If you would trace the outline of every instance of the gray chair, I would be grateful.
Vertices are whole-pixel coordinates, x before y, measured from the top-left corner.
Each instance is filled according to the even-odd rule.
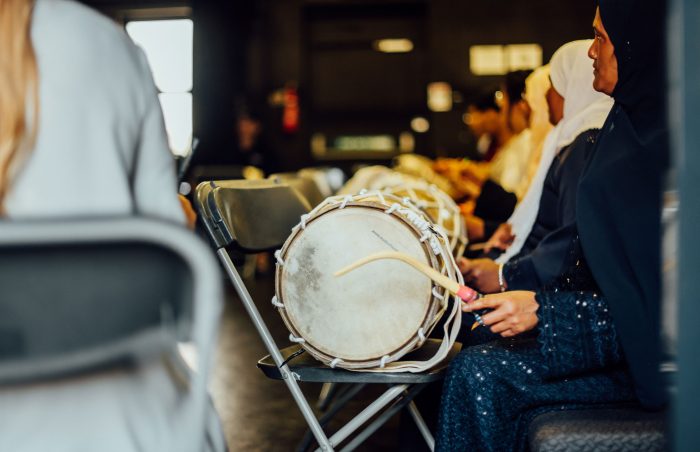
[[[269,179],[277,183],[286,184],[291,186],[299,192],[309,203],[312,208],[316,206],[325,200],[326,196],[323,195],[320,188],[312,177],[299,175],[298,173],[278,173],[270,176]]]
[[[344,173],[340,168],[334,167],[309,167],[298,170],[297,174],[302,177],[307,177],[313,179],[318,186],[322,194],[327,197],[336,194],[342,187],[346,181],[346,177]]]
[[[112,373],[126,373],[147,363],[162,363],[168,356],[177,357],[178,344],[190,343],[196,347],[198,365],[192,370],[176,359],[169,361],[169,365],[180,365],[173,374],[186,382],[178,403],[178,421],[170,434],[179,442],[172,450],[192,451],[225,450],[223,436],[207,392],[207,382],[215,348],[222,297],[217,265],[206,246],[183,228],[154,221],[133,219],[85,221],[42,221],[24,222],[0,221],[0,389],[5,394],[19,391],[30,396],[33,388],[57,388],[74,379],[85,383]],[[62,437],[45,437],[45,450],[60,450],[61,441],[80,436],[83,426],[73,424],[74,431],[65,431]],[[60,408],[45,402],[39,409],[49,411],[57,419],[72,419],[80,404],[77,399],[69,412],[58,412]],[[115,438],[104,438],[104,443],[90,445],[98,451]],[[148,418],[128,421],[148,424]]]
[[[670,450],[665,433],[666,428],[665,413],[646,412],[639,409],[598,409],[557,411],[537,416],[529,425],[529,445],[532,452],[646,452],[660,452]]]
[[[284,381],[298,406],[321,450],[330,451],[354,434],[371,418],[379,416],[346,444],[343,450],[353,450],[395,414],[406,407],[430,448],[434,447],[434,440],[413,402],[413,398],[428,384],[444,377],[446,365],[421,374],[392,373],[386,374],[354,372],[329,368],[302,353],[298,345],[280,349],[276,344],[245,284],[232,263],[227,249],[232,248],[252,252],[274,249],[281,246],[301,216],[310,210],[309,202],[296,188],[280,181],[269,180],[265,181],[219,181],[201,184],[197,189],[197,208],[212,239],[216,244],[217,253],[227,272],[236,291],[270,354],[259,361],[258,366],[267,377]],[[365,384],[384,384],[390,387],[352,420],[330,437],[324,432],[323,427],[350,400],[360,391]],[[299,387],[298,381],[325,383],[348,383],[324,416],[317,419]],[[427,353],[429,348],[439,346],[439,341],[429,340],[416,354]],[[309,442],[304,440],[299,447],[300,451],[306,449]],[[451,352],[457,353],[457,346]]]

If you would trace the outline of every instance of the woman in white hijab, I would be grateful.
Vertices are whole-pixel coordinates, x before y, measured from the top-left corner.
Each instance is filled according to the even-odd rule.
[[[554,54],[550,62],[550,76],[553,88],[547,94],[550,111],[550,121],[557,126],[549,133],[544,143],[539,167],[525,196],[508,221],[514,240],[496,262],[489,259],[479,259],[461,262],[464,274],[476,288],[488,293],[521,287],[535,288],[548,279],[550,272],[556,272],[556,260],[551,261],[543,269],[540,262],[548,260],[543,257],[550,249],[539,246],[544,236],[574,220],[575,214],[575,191],[587,152],[592,147],[597,131],[602,125],[612,107],[611,98],[592,89],[593,76],[587,52],[591,40],[581,40],[565,44]],[[489,243],[499,246],[508,241],[508,226],[498,230]]]

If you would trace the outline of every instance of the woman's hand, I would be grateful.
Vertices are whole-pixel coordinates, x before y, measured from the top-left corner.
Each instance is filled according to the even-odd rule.
[[[492,309],[492,311],[482,316],[484,324],[490,327],[491,331],[504,337],[512,337],[535,328],[539,322],[536,313],[539,306],[535,298],[535,293],[527,291],[511,291],[486,296],[471,303],[462,303],[462,309],[465,313],[483,309]]]
[[[487,258],[473,259],[460,258],[457,263],[467,285],[483,293],[496,293],[501,291],[498,275],[499,269],[499,264],[492,260]]]
[[[512,229],[511,225],[507,223],[502,223],[497,229],[491,237],[486,243],[484,248],[484,252],[487,253],[494,249],[499,249],[503,251],[507,250],[513,242],[515,238],[514,234],[512,233]]]

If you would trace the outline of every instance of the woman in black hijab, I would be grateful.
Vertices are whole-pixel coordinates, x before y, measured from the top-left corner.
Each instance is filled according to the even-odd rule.
[[[577,202],[577,223],[584,254],[595,280],[608,301],[635,384],[637,394],[642,404],[657,407],[665,403],[665,393],[658,369],[660,356],[659,333],[660,270],[660,231],[662,180],[668,157],[663,70],[663,29],[660,19],[665,16],[664,1],[600,0],[595,24],[603,23],[617,60],[617,82],[610,93],[615,100],[615,104],[599,136],[599,145],[586,169],[579,188]],[[595,43],[589,53],[595,60],[597,90],[609,89],[601,66],[605,64]],[[596,29],[596,39],[599,47],[604,46],[603,38]]]
[[[482,317],[487,327],[504,338],[464,349],[451,363],[444,384],[436,450],[525,450],[527,426],[532,417],[546,411],[608,405],[639,404],[656,409],[666,402],[666,393],[659,374],[658,318],[660,293],[660,221],[661,181],[667,158],[663,73],[663,3],[656,0],[600,0],[595,22],[596,40],[589,53],[594,62],[595,88],[613,96],[616,103],[601,131],[578,188],[576,222],[556,232],[571,237],[567,261],[558,276],[539,292],[507,292],[491,295],[462,308],[466,311],[488,308],[493,310]]]

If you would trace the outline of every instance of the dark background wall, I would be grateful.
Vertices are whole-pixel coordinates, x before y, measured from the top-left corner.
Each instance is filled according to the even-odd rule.
[[[360,1],[346,0],[247,0],[131,1],[85,0],[112,15],[126,8],[149,8],[163,6],[190,6],[195,24],[194,83],[194,129],[201,142],[199,160],[215,162],[236,149],[234,129],[236,109],[244,98],[263,112],[268,147],[274,151],[279,169],[293,169],[316,163],[309,152],[310,135],[320,130],[330,135],[344,133],[395,133],[410,129],[408,122],[415,115],[427,116],[431,124],[429,132],[416,140],[417,152],[429,155],[466,155],[473,146],[473,140],[461,120],[466,100],[480,87],[498,84],[499,77],[473,76],[469,70],[469,46],[476,44],[539,43],[543,48],[545,62],[561,44],[570,40],[590,37],[594,1],[529,0],[471,1],[447,0]],[[300,128],[294,135],[282,132],[282,108],[266,102],[271,94],[289,84],[298,86],[301,110]],[[433,81],[449,82],[457,94],[453,110],[445,113],[430,113],[426,105],[426,84]],[[373,39],[383,37],[411,37],[415,43],[415,50],[409,55],[381,55],[368,47]]]

